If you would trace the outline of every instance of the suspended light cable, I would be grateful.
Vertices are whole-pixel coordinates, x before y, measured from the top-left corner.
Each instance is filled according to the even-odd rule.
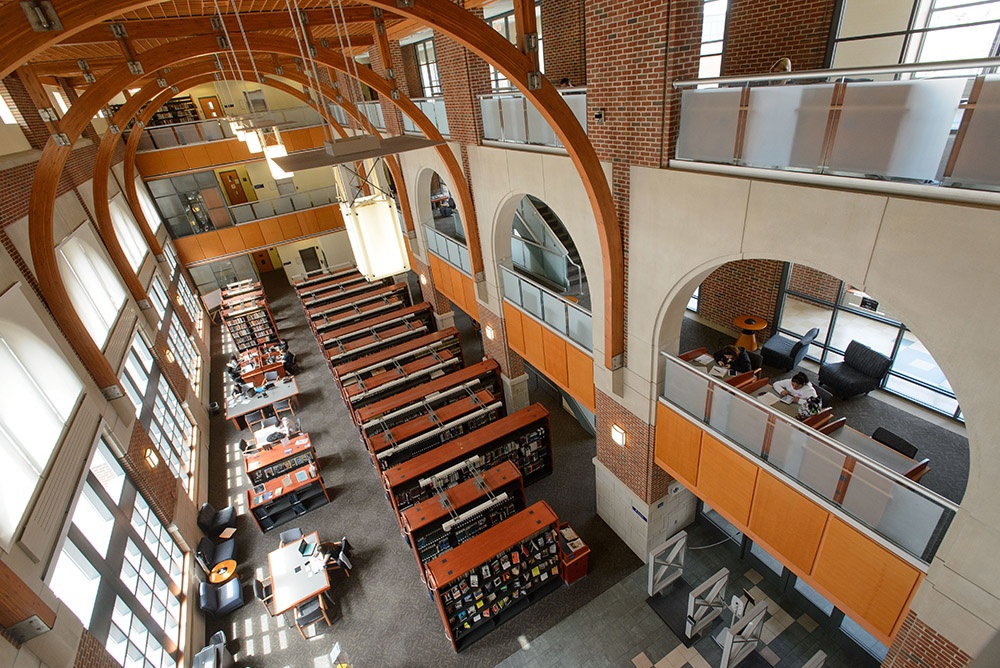
[[[254,56],[249,44],[247,36],[243,26],[238,7],[235,2],[233,4],[234,14],[248,54],[254,74],[259,86],[262,86],[261,78],[257,69]],[[266,97],[261,89],[261,95],[263,100],[265,111],[270,111]]]
[[[309,59],[307,68],[311,66],[315,81],[313,89],[316,95],[317,105],[322,105],[324,98],[320,86],[320,80],[315,58],[313,58],[312,49],[316,48],[314,44],[309,44],[306,40],[308,35],[303,18],[303,14],[299,9],[298,0],[292,0],[294,4],[297,16],[302,32],[303,40],[309,48]],[[332,128],[327,127],[328,124],[324,124],[324,131],[326,139],[333,140],[333,133]],[[307,81],[309,81],[309,73],[306,69]]]

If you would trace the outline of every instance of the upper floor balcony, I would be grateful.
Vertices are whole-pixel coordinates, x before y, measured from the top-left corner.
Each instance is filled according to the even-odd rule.
[[[483,121],[483,138],[489,142],[497,142],[504,145],[523,145],[561,149],[563,145],[549,124],[531,102],[518,90],[508,92],[480,95],[479,100]],[[559,89],[560,94],[584,129],[587,130],[587,89],[584,87]]]
[[[412,100],[417,107],[423,112],[443,136],[448,137],[450,134],[444,99],[443,97],[428,97],[424,98],[413,98]],[[422,135],[423,134],[420,130],[408,117],[404,116],[403,121],[404,129],[405,133]]]
[[[181,146],[234,139],[235,135],[232,131],[226,119],[210,119],[206,120],[146,127],[139,138],[138,151],[147,151],[172,148]],[[273,110],[269,113],[281,126],[282,131],[298,128],[321,125],[323,121],[317,112],[305,106]]]
[[[996,130],[1000,125],[1000,78],[992,73],[1000,63],[1000,58],[771,74],[678,81],[672,85],[682,91],[679,133],[673,167],[705,163],[790,172],[830,175],[880,181],[879,190],[887,187],[884,182],[951,188],[996,190],[1000,185],[1000,166],[994,158],[999,147]]]

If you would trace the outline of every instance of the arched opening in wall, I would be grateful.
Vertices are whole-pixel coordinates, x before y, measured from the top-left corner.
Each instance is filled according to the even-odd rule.
[[[435,230],[462,244],[467,244],[465,230],[451,190],[446,182],[437,172],[433,172],[430,178],[429,191],[420,193],[421,197],[429,197],[431,218],[431,222]]]

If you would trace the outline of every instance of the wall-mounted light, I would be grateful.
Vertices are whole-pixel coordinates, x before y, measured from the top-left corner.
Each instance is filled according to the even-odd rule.
[[[155,469],[159,463],[159,458],[155,450],[151,448],[147,448],[144,454],[144,458],[147,464],[151,469]]]
[[[425,274],[421,273],[419,277],[422,285],[427,285],[427,279]]]
[[[495,338],[495,332],[491,325],[487,324],[484,328],[485,334],[488,340],[493,341]]]
[[[614,443],[624,448],[627,439],[626,434],[623,428],[616,424],[611,424],[611,436]]]
[[[175,362],[175,358],[174,355],[170,349],[165,350],[165,356],[168,362],[173,363]]]

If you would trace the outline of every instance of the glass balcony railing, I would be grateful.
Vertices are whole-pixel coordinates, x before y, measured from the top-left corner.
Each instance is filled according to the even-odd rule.
[[[139,138],[138,151],[148,151],[222,140],[231,139],[235,136],[230,129],[228,121],[217,119],[158,126],[148,126]],[[273,110],[268,114],[281,124],[281,130],[320,125],[323,121],[318,113],[310,108],[303,106]]]
[[[424,225],[424,234],[428,250],[455,267],[461,270],[471,277],[473,274],[467,246],[444,234],[429,225]]]
[[[877,456],[870,439],[846,427],[834,432],[836,438],[822,434],[797,420],[767,406],[751,396],[675,357],[663,353],[663,386],[660,400],[703,423],[706,429],[716,432],[757,458],[761,466],[779,471],[824,499],[829,505],[846,513],[905,552],[925,563],[931,562],[958,508],[955,504],[863,453],[865,449]]]
[[[385,130],[385,123],[380,101],[366,101],[358,104],[358,108],[361,114],[365,116],[372,124],[376,129]]]
[[[262,219],[308,209],[339,203],[339,190],[335,185],[322,188],[299,192],[228,207],[233,219],[236,224]]]
[[[443,136],[450,136],[447,116],[443,97],[431,97],[429,98],[417,98],[412,100],[416,105],[428,118]],[[419,128],[406,116],[403,116],[404,132],[412,134],[422,134]]]
[[[484,139],[508,143],[546,146],[559,148],[563,146],[550,125],[531,103],[518,91],[480,95],[479,100],[483,119]],[[586,88],[568,88],[558,91],[586,132],[587,126],[587,103]]]
[[[777,73],[744,77],[727,77],[673,82],[682,92],[676,160],[897,181],[929,185],[1000,189],[1000,164],[995,159],[996,131],[1000,126],[1000,76],[989,74],[1000,65],[1000,58],[866,68]]]
[[[512,267],[500,264],[503,298],[521,310],[541,320],[558,333],[590,352],[593,350],[593,326],[591,313],[580,307],[563,299],[544,286],[516,272]]]

